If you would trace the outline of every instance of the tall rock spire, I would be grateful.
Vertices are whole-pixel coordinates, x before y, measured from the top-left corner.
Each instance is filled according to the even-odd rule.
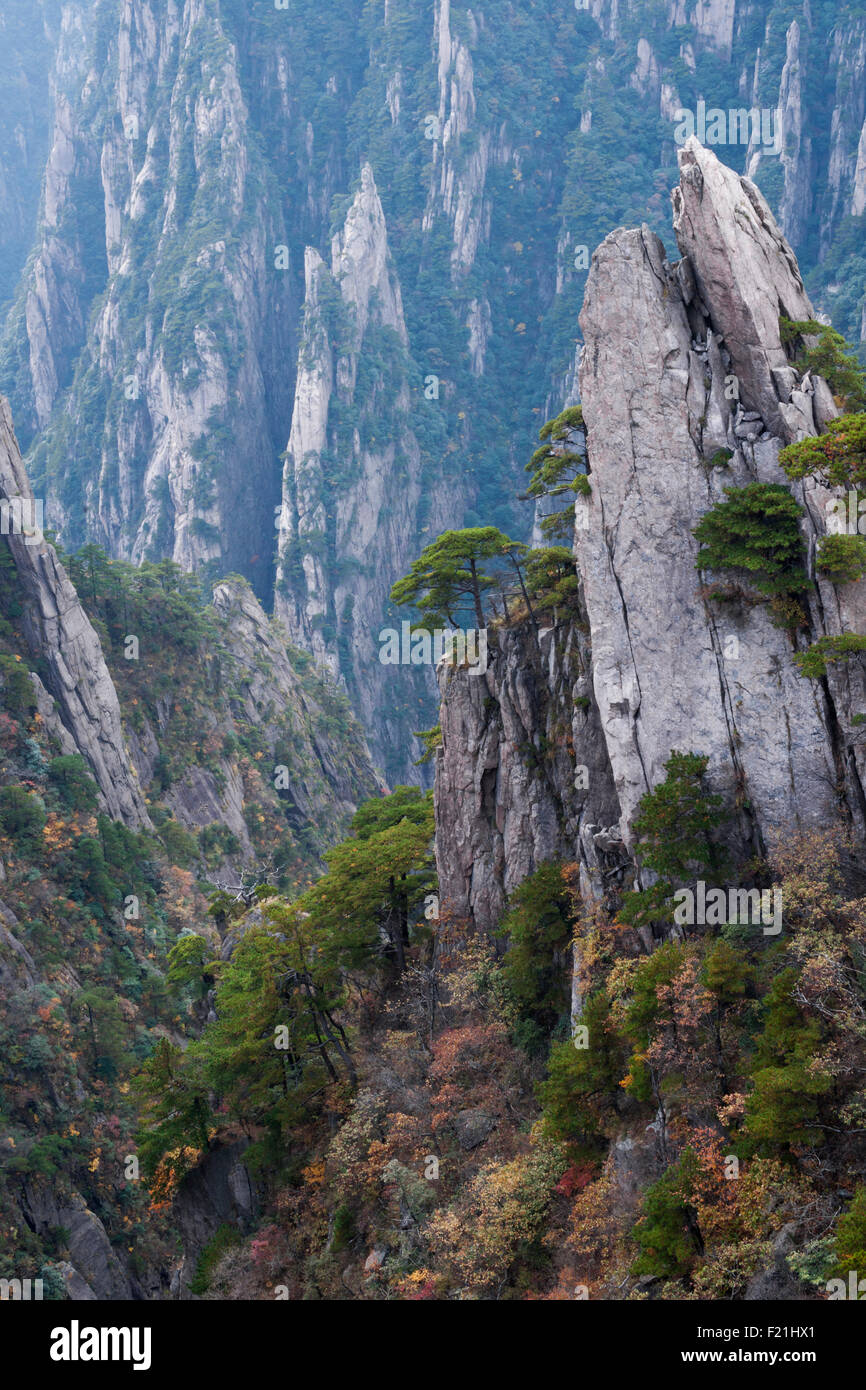
[[[517,701],[533,666],[515,633],[504,634],[483,686],[464,672],[445,672],[437,771],[437,858],[442,899],[482,929],[496,919],[509,892],[545,857],[579,860],[582,891],[598,896],[621,875],[638,804],[665,777],[665,764],[674,749],[708,756],[708,779],[734,814],[730,834],[737,859],[762,853],[780,834],[844,821],[866,830],[866,765],[856,716],[866,709],[866,673],[862,659],[830,664],[825,680],[805,679],[794,654],[823,636],[866,632],[866,583],[831,584],[815,568],[816,542],[826,531],[831,492],[813,481],[792,485],[778,464],[780,449],[795,438],[816,433],[838,410],[826,381],[789,361],[781,340],[778,316],[813,317],[794,256],[757,189],[692,140],[680,152],[681,178],[672,198],[682,261],[670,264],[661,241],[647,228],[614,230],[594,252],[580,320],[585,343],[580,366],[580,391],[586,434],[590,492],[575,497],[575,554],[581,585],[580,658],[566,671],[533,672],[532,697]],[[808,583],[803,599],[808,630],[787,631],[760,595],[727,583],[731,574],[705,575],[697,570],[699,520],[731,490],[757,483],[787,485],[800,505]],[[574,789],[570,761],[556,761],[572,703],[569,749],[583,778]],[[570,649],[569,632],[562,624],[552,647]]]
[[[408,736],[418,725],[418,699],[433,701],[433,668],[382,667],[377,637],[385,624],[390,590],[431,536],[460,522],[463,506],[457,489],[443,496],[423,474],[422,451],[414,429],[416,412],[424,405],[421,373],[412,369],[399,282],[389,254],[385,218],[371,167],[366,164],[343,225],[332,238],[330,271],[314,248],[305,251],[306,304],[291,428],[284,464],[275,607],[295,642],[313,653],[318,666],[346,685],[371,735],[371,747],[391,777],[412,778]]]

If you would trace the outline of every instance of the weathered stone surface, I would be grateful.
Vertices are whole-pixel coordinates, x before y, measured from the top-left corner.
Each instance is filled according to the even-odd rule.
[[[663,1171],[666,1166],[659,1142],[657,1126],[638,1123],[630,1126],[612,1144],[608,1161],[609,1169],[617,1194],[617,1210],[629,1216],[637,1215],[645,1190]]]
[[[735,436],[757,439],[756,447],[743,449],[752,474],[760,482],[787,482],[777,463],[780,445],[820,431],[839,413],[829,387],[821,377],[808,372],[802,377],[788,362],[777,328],[780,313],[797,320],[816,317],[804,289],[795,258],[759,192],[749,180],[739,177],[693,140],[681,152],[681,182],[673,197],[678,244],[691,267],[714,329],[722,337],[745,404],[756,407],[739,417],[748,424],[734,430]],[[838,720],[839,732],[834,750],[838,776],[844,781],[850,809],[860,822],[864,813],[862,785],[866,784],[866,754],[850,720],[863,709],[866,687],[861,663],[831,667],[828,680],[832,703],[829,721]],[[862,583],[836,586],[816,575],[816,589],[809,597],[815,637],[866,631],[866,587]],[[791,489],[808,513],[803,528],[809,543],[810,570],[813,574],[816,542],[827,530],[828,510],[835,494],[811,481]],[[769,431],[759,438],[758,416]]]
[[[816,430],[811,401],[804,390],[795,389],[789,402],[780,399],[773,372],[783,372],[790,366],[780,337],[779,314],[796,321],[815,317],[794,257],[759,189],[748,179],[737,175],[691,136],[680,153],[680,185],[673,193],[674,225],[680,250],[690,260],[699,294],[708,309],[711,325],[724,341],[745,407],[757,411],[769,430],[786,443]]]
[[[70,1232],[67,1242],[72,1264],[94,1293],[98,1299],[113,1300],[130,1298],[132,1293],[130,1280],[113,1250],[102,1222],[82,1202],[80,1206],[64,1207],[59,1210],[60,1224]]]
[[[52,546],[39,535],[9,534],[5,538],[16,566],[25,603],[25,632],[33,655],[44,660],[50,696],[56,701],[58,712],[77,749],[91,765],[104,805],[111,815],[132,827],[150,826],[141,790],[125,744],[117,695],[96,634]],[[33,498],[14,435],[8,403],[0,397],[0,499]]]
[[[67,1295],[70,1300],[77,1301],[96,1301],[97,1295],[86,1281],[70,1262],[64,1261],[56,1264],[54,1268],[64,1281]]]
[[[275,607],[295,643],[314,653],[317,666],[345,682],[370,736],[374,755],[392,777],[415,781],[405,727],[395,716],[397,709],[435,691],[432,668],[381,665],[379,637],[391,587],[417,555],[417,520],[422,499],[421,450],[412,428],[407,358],[408,342],[399,283],[389,251],[385,218],[372,170],[367,164],[342,229],[333,237],[330,269],[315,250],[307,248],[304,336],[300,351],[292,421],[284,468]],[[430,488],[426,491],[432,503],[428,524],[431,537],[455,524],[463,505],[460,488]],[[358,389],[358,368],[365,350],[382,354],[382,342],[389,343],[386,381],[368,400]],[[366,427],[353,429],[351,443],[337,434],[337,412],[349,412]],[[339,454],[344,475],[335,494],[329,452]],[[393,413],[388,431],[381,428],[382,395]],[[334,303],[345,320],[341,334],[334,331]]]
[[[720,372],[738,374],[745,405],[760,407],[764,421],[789,435],[769,369],[788,365],[778,338],[779,294],[788,294],[787,313],[809,315],[808,301],[791,299],[800,282],[792,254],[749,187],[691,141],[684,151],[678,226],[695,244],[694,280],[709,317],[681,290],[685,279],[666,263],[661,243],[647,231],[615,231],[595,253],[581,317],[586,342],[580,386],[588,432],[592,496],[577,502],[576,552],[590,620],[595,691],[617,787],[625,838],[640,795],[662,779],[664,762],[674,747],[709,754],[711,778],[730,800],[744,792],[753,816],[741,831],[759,839],[786,826],[823,825],[836,814],[837,747],[831,713],[817,684],[802,679],[793,664],[790,639],[772,623],[766,603],[738,609],[709,602],[701,594],[694,526],[727,486],[784,479],[777,465],[779,437],[749,443],[738,439]],[[723,428],[733,455],[726,469],[703,467]],[[718,416],[710,441],[703,432],[713,410]],[[723,345],[711,338],[713,326],[725,334]]]
[[[451,0],[434,0],[434,41],[437,59],[438,103],[436,138],[432,142],[432,166],[423,226],[428,230],[437,216],[445,216],[451,225],[452,240],[451,265],[455,281],[473,267],[479,249],[489,240],[493,201],[487,180],[491,170],[508,164],[515,154],[507,123],[498,121],[492,128],[478,128],[472,50],[478,43],[479,27],[475,16],[469,11],[467,32],[459,33],[459,24],[452,24]],[[490,309],[486,299],[470,302],[468,326],[477,332],[472,352],[475,374],[483,371],[487,331],[480,326],[489,319]],[[461,140],[475,126],[479,137],[469,152]]]
[[[790,364],[779,337],[778,316],[813,317],[793,255],[757,190],[692,140],[681,153],[681,184],[673,200],[683,261],[670,266],[660,241],[647,229],[614,231],[594,253],[581,319],[585,342],[579,373],[592,491],[576,498],[575,552],[588,631],[544,633],[538,658],[529,626],[496,635],[485,677],[440,668],[442,742],[436,768],[437,862],[444,909],[487,931],[500,918],[509,893],[546,858],[578,859],[584,895],[603,898],[607,886],[621,885],[638,800],[664,777],[664,764],[674,748],[708,755],[710,781],[735,812],[730,833],[735,850],[753,852],[786,830],[822,826],[843,814],[864,827],[864,750],[852,717],[866,705],[863,662],[831,667],[826,686],[800,677],[790,636],[774,624],[767,602],[722,603],[707,593],[708,582],[732,578],[698,573],[694,527],[730,486],[788,482],[777,461],[783,443],[824,426],[837,410],[825,381]],[[834,586],[819,578],[807,593],[812,632],[797,639],[801,647],[827,633],[866,631],[866,584]],[[805,509],[802,525],[810,576],[832,493],[811,483],[790,488]],[[574,764],[589,766],[588,791],[574,788]],[[580,990],[575,984],[574,1017],[580,1014]]]
[[[460,1147],[466,1151],[470,1151],[483,1143],[496,1126],[496,1117],[482,1107],[475,1107],[458,1112],[453,1119],[453,1128]]]
[[[383,1246],[375,1247],[367,1257],[364,1263],[364,1269],[365,1275],[370,1276],[377,1273],[382,1267],[387,1257],[387,1248]]]
[[[181,1265],[175,1276],[173,1292],[183,1295],[195,1271],[198,1256],[222,1224],[231,1224],[247,1232],[259,1209],[258,1196],[249,1173],[242,1161],[247,1144],[240,1141],[233,1144],[213,1146],[199,1164],[183,1181],[173,1201],[172,1214],[181,1236],[184,1255]]]
[[[269,536],[279,487],[274,461],[288,428],[287,391],[280,389],[285,360],[294,356],[297,307],[292,274],[274,274],[274,248],[289,241],[277,201],[265,194],[261,158],[244,94],[240,55],[219,8],[128,0],[107,23],[111,58],[98,74],[93,67],[93,27],[86,6],[70,5],[57,24],[57,64],[51,76],[51,147],[44,173],[43,213],[22,288],[26,345],[22,353],[21,435],[61,428],[73,451],[85,455],[80,484],[89,493],[86,515],[63,473],[51,478],[47,502],[53,526],[71,550],[87,539],[136,563],[155,549],[191,569],[217,559],[224,570],[245,572],[264,594],[272,581]],[[103,413],[96,437],[81,441],[82,400],[96,383],[125,400],[123,410]],[[205,241],[189,235],[189,184],[213,216],[214,234]],[[194,283],[209,282],[178,345],[172,342],[172,319]],[[105,217],[78,236],[82,183]],[[175,267],[175,292],[166,306],[154,281],[169,258]],[[128,288],[136,278],[149,323],[140,333]],[[101,248],[105,278],[95,314],[93,270]],[[151,255],[141,255],[142,226],[151,228],[156,245]],[[205,458],[214,428],[221,428],[219,449]],[[93,119],[104,99],[112,120]],[[77,368],[71,402],[62,400]]]
[[[362,799],[385,792],[385,785],[372,764],[367,745],[359,726],[353,723],[351,735],[338,740],[330,736],[324,726],[324,713],[312,692],[305,688],[289,659],[285,628],[268,618],[248,585],[225,579],[214,587],[213,606],[227,622],[227,652],[231,662],[235,707],[250,723],[260,726],[271,753],[276,746],[276,725],[287,718],[295,730],[293,765],[285,767],[288,783],[282,792],[291,801],[299,823],[307,822],[317,826],[351,816]],[[241,788],[227,781],[220,814],[245,842],[247,834],[241,811]]]
[[[45,1183],[37,1180],[25,1183],[22,1193],[22,1207],[28,1222],[39,1235],[63,1227],[68,1233],[66,1241],[72,1270],[92,1292],[80,1296],[108,1300],[128,1299],[134,1296],[133,1283],[113,1249],[103,1224],[77,1192],[67,1196],[59,1196]]]
[[[618,809],[604,742],[591,701],[591,675],[586,642],[576,623],[541,631],[538,642],[529,626],[490,635],[486,674],[471,675],[465,668],[440,667],[442,747],[437,751],[436,778],[437,866],[443,911],[468,920],[477,930],[488,932],[500,918],[509,893],[544,861],[555,857],[575,858],[582,825],[607,825],[618,817]]]
[[[211,824],[222,824],[238,838],[245,858],[253,853],[243,813],[243,790],[241,778],[236,768],[224,761],[220,764],[225,786],[221,790],[214,774],[206,768],[188,767],[164,795],[163,801],[180,823],[189,829],[196,830]]]

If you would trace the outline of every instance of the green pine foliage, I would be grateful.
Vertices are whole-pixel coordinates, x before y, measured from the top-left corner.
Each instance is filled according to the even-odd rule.
[[[83,758],[78,754],[60,756],[53,759],[48,766],[48,779],[55,787],[63,807],[68,811],[92,811],[97,805],[97,786]]]
[[[671,920],[673,908],[672,894],[675,886],[702,877],[714,882],[725,866],[725,856],[715,837],[729,817],[722,798],[706,789],[704,778],[709,759],[705,756],[673,750],[665,765],[666,776],[660,784],[641,798],[633,823],[636,857],[642,866],[658,876],[658,881],[647,888],[626,892],[618,913],[618,921],[625,926],[638,927]]]
[[[605,1111],[618,1087],[626,1054],[622,1037],[616,1029],[609,998],[604,990],[598,990],[585,999],[577,1025],[586,1030],[586,1034],[555,1041],[550,1048],[544,1080],[538,1085],[537,1092],[542,1107],[544,1131],[552,1138],[566,1144],[575,1157],[597,1156]],[[586,1036],[587,1046],[578,1046],[582,1036]]]
[[[828,383],[835,397],[840,398],[848,411],[862,411],[866,406],[866,373],[841,334],[832,327],[814,320],[792,321],[780,315],[780,331],[783,344],[789,351],[797,344],[804,346],[794,362],[800,372],[812,371],[822,376]],[[802,345],[808,337],[818,340],[810,347]]]
[[[706,790],[705,777],[709,759],[704,755],[673,750],[664,765],[666,776],[660,784],[642,798],[633,822],[637,851],[642,863],[649,869],[663,877],[684,880],[695,874],[718,871],[720,856],[712,835],[724,824],[727,817],[722,797]]]
[[[646,1104],[656,1099],[651,1071],[646,1059],[647,1050],[663,1011],[659,990],[671,985],[682,966],[684,959],[684,948],[681,943],[666,940],[647,958],[640,961],[634,979],[631,997],[625,1011],[623,1032],[630,1045],[630,1057],[626,1085],[628,1092]]]
[[[854,489],[866,483],[866,413],[848,413],[830,421],[824,433],[789,445],[780,451],[779,462],[788,477],[795,482],[808,477],[815,478],[826,486]]]
[[[432,794],[406,786],[364,804],[353,819],[350,838],[326,854],[327,872],[292,903],[271,890],[259,895],[261,921],[242,936],[227,962],[211,961],[198,936],[183,936],[169,955],[168,983],[175,991],[191,990],[200,997],[216,980],[216,1018],[182,1054],[166,1043],[145,1066],[137,1086],[142,1108],[141,1154],[146,1155],[148,1175],[158,1184],[171,1181],[177,1150],[206,1147],[214,1097],[221,1113],[263,1132],[249,1161],[278,1162],[294,1129],[318,1115],[322,1095],[357,1082],[353,1041],[342,1021],[350,978],[403,973],[414,938],[424,938],[422,906],[434,889]],[[231,907],[224,895],[213,907],[224,912]]]
[[[745,1133],[748,1147],[754,1151],[789,1153],[792,1147],[823,1144],[824,1134],[818,1123],[818,1099],[832,1089],[831,1077],[813,1062],[822,1042],[822,1027],[817,1021],[807,1021],[794,998],[797,970],[789,966],[774,978],[764,1003],[763,1022],[751,1068],[753,1088],[747,1100]]]
[[[866,572],[866,537],[859,535],[831,534],[821,538],[818,545],[816,564],[816,568],[834,584],[854,583],[860,580]]]
[[[515,890],[499,929],[509,947],[502,970],[507,990],[516,1009],[515,1040],[531,1054],[546,1050],[550,1036],[567,1015],[569,1003],[568,981],[572,927],[569,895],[562,877],[562,865],[549,860],[542,865]]]
[[[20,656],[2,655],[0,659],[0,696],[5,707],[15,715],[31,716],[35,712],[37,703],[34,688],[26,666],[22,662]],[[5,544],[2,551],[6,553]]]
[[[590,491],[584,453],[576,452],[570,447],[575,437],[584,433],[582,406],[578,405],[567,409],[554,419],[548,421],[539,434],[542,444],[533,454],[525,470],[532,475],[524,497],[530,499],[568,497],[576,493],[586,494]],[[545,515],[540,524],[542,534],[547,539],[570,536],[574,527],[574,503]]]
[[[805,677],[816,680],[824,678],[827,674],[827,665],[853,660],[866,652],[866,636],[850,633],[846,633],[838,636],[825,636],[819,639],[803,652],[795,653],[793,658],[801,673]]]
[[[526,587],[535,613],[564,617],[571,611],[576,611],[579,605],[580,584],[573,555],[570,549],[564,546],[547,546],[531,550],[526,557]]]
[[[723,937],[717,937],[710,946],[703,962],[702,974],[707,987],[717,999],[720,1007],[732,1004],[743,998],[754,979],[754,969],[734,945]]]
[[[11,838],[22,853],[32,855],[39,847],[41,834],[46,820],[45,806],[41,798],[22,786],[8,785],[0,789],[0,829]]]
[[[715,505],[701,520],[694,533],[701,544],[695,567],[702,570],[743,570],[756,590],[769,597],[788,596],[806,588],[808,581],[803,564],[804,546],[799,527],[802,510],[785,487],[778,484],[753,483],[741,488],[725,488],[727,501]]]
[[[475,625],[479,630],[486,627],[484,596],[497,583],[497,574],[490,562],[515,562],[526,553],[526,546],[512,540],[495,527],[489,526],[445,532],[427,547],[413,564],[408,575],[397,582],[391,590],[391,601],[398,605],[415,605],[427,628],[456,628]]]
[[[857,1272],[859,1278],[865,1277],[862,1272],[866,1267],[866,1186],[859,1184],[847,1212],[839,1219],[835,1236],[836,1276],[846,1279],[852,1270]]]
[[[214,1271],[221,1258],[230,1250],[240,1244],[242,1237],[241,1232],[236,1227],[224,1222],[218,1229],[199,1257],[194,1276],[190,1284],[190,1292],[198,1297],[208,1293]]]
[[[703,1253],[703,1242],[697,1227],[692,1199],[692,1188],[696,1177],[697,1161],[694,1152],[687,1148],[676,1164],[647,1189],[642,1202],[641,1215],[632,1232],[640,1253],[631,1266],[632,1276],[648,1275],[668,1279],[679,1278],[688,1273],[698,1254]]]
[[[422,754],[413,765],[418,766],[424,765],[434,760],[437,749],[442,746],[442,727],[438,724],[427,730],[417,731],[412,735],[422,743]]]

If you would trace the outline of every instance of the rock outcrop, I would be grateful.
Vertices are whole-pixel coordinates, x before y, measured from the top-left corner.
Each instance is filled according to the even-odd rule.
[[[503,633],[485,679],[445,669],[441,676],[443,745],[437,761],[437,855],[443,896],[484,930],[494,922],[508,892],[543,858],[566,857],[580,861],[588,887],[599,868],[598,851],[609,845],[615,858],[601,861],[601,876],[620,867],[633,841],[632,821],[640,798],[663,779],[665,762],[674,748],[709,756],[708,777],[735,814],[730,838],[739,854],[760,853],[779,835],[843,820],[864,832],[864,768],[855,719],[866,698],[862,661],[837,664],[823,682],[804,679],[793,659],[796,650],[824,635],[866,631],[866,585],[832,585],[814,571],[815,542],[825,532],[830,491],[812,483],[789,486],[804,510],[810,632],[794,637],[775,622],[767,602],[721,601],[696,568],[695,526],[730,486],[788,482],[777,461],[782,445],[820,430],[838,411],[826,381],[791,364],[780,337],[779,316],[815,317],[793,256],[759,191],[692,139],[680,153],[681,183],[672,196],[682,260],[672,266],[649,228],[613,231],[594,253],[581,316],[585,345],[579,370],[591,492],[576,499],[575,553],[587,631],[576,639],[577,666],[561,665],[576,638],[561,628],[546,636],[539,663],[528,631]],[[575,798],[571,761],[590,765],[589,791]]]
[[[739,397],[746,411],[757,411],[767,430],[786,444],[808,433],[817,433],[837,412],[828,388],[821,379],[799,378],[782,345],[779,319],[803,320],[814,317],[814,310],[805,291],[794,254],[779,229],[763,196],[750,179],[738,176],[692,137],[680,153],[681,184],[673,192],[674,224],[680,250],[688,263],[681,273],[681,297],[687,311],[693,306],[724,342],[731,372],[736,376]],[[690,271],[695,279],[696,296],[689,278]]]
[[[148,796],[159,800],[180,825],[193,832],[222,826],[237,842],[229,857],[235,869],[259,855],[250,834],[251,802],[255,802],[255,815],[285,828],[315,864],[318,855],[342,838],[359,803],[384,791],[384,783],[375,769],[362,729],[352,716],[342,694],[316,677],[308,655],[290,646],[284,626],[266,615],[247,581],[231,576],[214,587],[212,609],[214,627],[205,656],[208,672],[207,687],[188,692],[185,707],[163,697],[146,716],[138,705],[128,733],[133,762]],[[191,760],[177,746],[176,720],[190,717],[189,701],[199,736],[214,750],[207,759]],[[168,786],[154,781],[157,764],[171,747],[176,750]],[[257,749],[251,765],[244,758],[250,743]]]
[[[23,1184],[21,1204],[24,1219],[36,1234],[43,1235],[61,1229],[65,1231],[69,1259],[61,1267],[69,1296],[88,1300],[127,1300],[137,1296],[136,1282],[112,1247],[103,1223],[77,1192],[59,1196],[38,1179]]]
[[[810,397],[785,356],[779,337],[779,312],[812,316],[794,261],[758,191],[691,140],[681,155],[682,177],[674,201],[680,246],[691,253],[676,270],[666,263],[662,244],[646,231],[616,231],[595,251],[581,318],[586,343],[580,377],[593,494],[577,503],[576,553],[590,619],[595,692],[617,785],[624,836],[641,795],[659,781],[670,749],[683,745],[710,756],[712,775],[730,798],[748,803],[758,838],[785,825],[822,825],[836,813],[837,755],[832,718],[819,687],[802,679],[792,661],[792,642],[762,604],[738,613],[702,598],[693,528],[728,486],[785,479],[776,462],[780,445],[815,425]],[[708,466],[717,449],[733,451],[726,468]],[[742,403],[725,398],[725,382],[735,376]],[[825,386],[818,399],[833,403]]]
[[[172,1218],[182,1238],[183,1256],[172,1273],[171,1292],[174,1297],[189,1297],[189,1284],[196,1271],[197,1260],[203,1249],[222,1226],[231,1225],[245,1232],[250,1228],[260,1208],[260,1201],[252,1177],[242,1161],[248,1143],[240,1142],[217,1145],[210,1149],[202,1161],[184,1180],[172,1203]]]
[[[124,741],[118,698],[98,638],[54,550],[37,529],[26,535],[11,524],[5,539],[15,563],[25,604],[24,629],[33,657],[43,663],[45,683],[76,749],[91,764],[106,811],[132,828],[147,827],[150,823],[141,790]],[[8,403],[0,397],[0,501],[22,499],[25,509],[34,503],[14,434]]]
[[[575,857],[575,847],[582,844],[587,889],[600,897],[625,858],[617,827],[618,809],[609,760],[592,695],[591,667],[587,640],[577,619],[535,633],[529,626],[498,632],[489,643],[487,671],[483,675],[443,664],[440,668],[442,745],[437,752],[435,796],[437,868],[443,912],[471,921],[478,930],[489,932],[500,919],[509,893],[545,860]]]

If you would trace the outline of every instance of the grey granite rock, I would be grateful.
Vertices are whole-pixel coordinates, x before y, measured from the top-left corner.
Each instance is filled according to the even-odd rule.
[[[135,828],[150,826],[142,792],[125,744],[117,695],[96,634],[52,546],[38,532],[30,535],[19,533],[5,536],[16,567],[25,605],[25,631],[32,654],[44,662],[48,692],[57,705],[57,711],[76,748],[92,767],[104,806],[112,816]],[[0,500],[18,499],[33,499],[13,430],[8,403],[0,397]]]

